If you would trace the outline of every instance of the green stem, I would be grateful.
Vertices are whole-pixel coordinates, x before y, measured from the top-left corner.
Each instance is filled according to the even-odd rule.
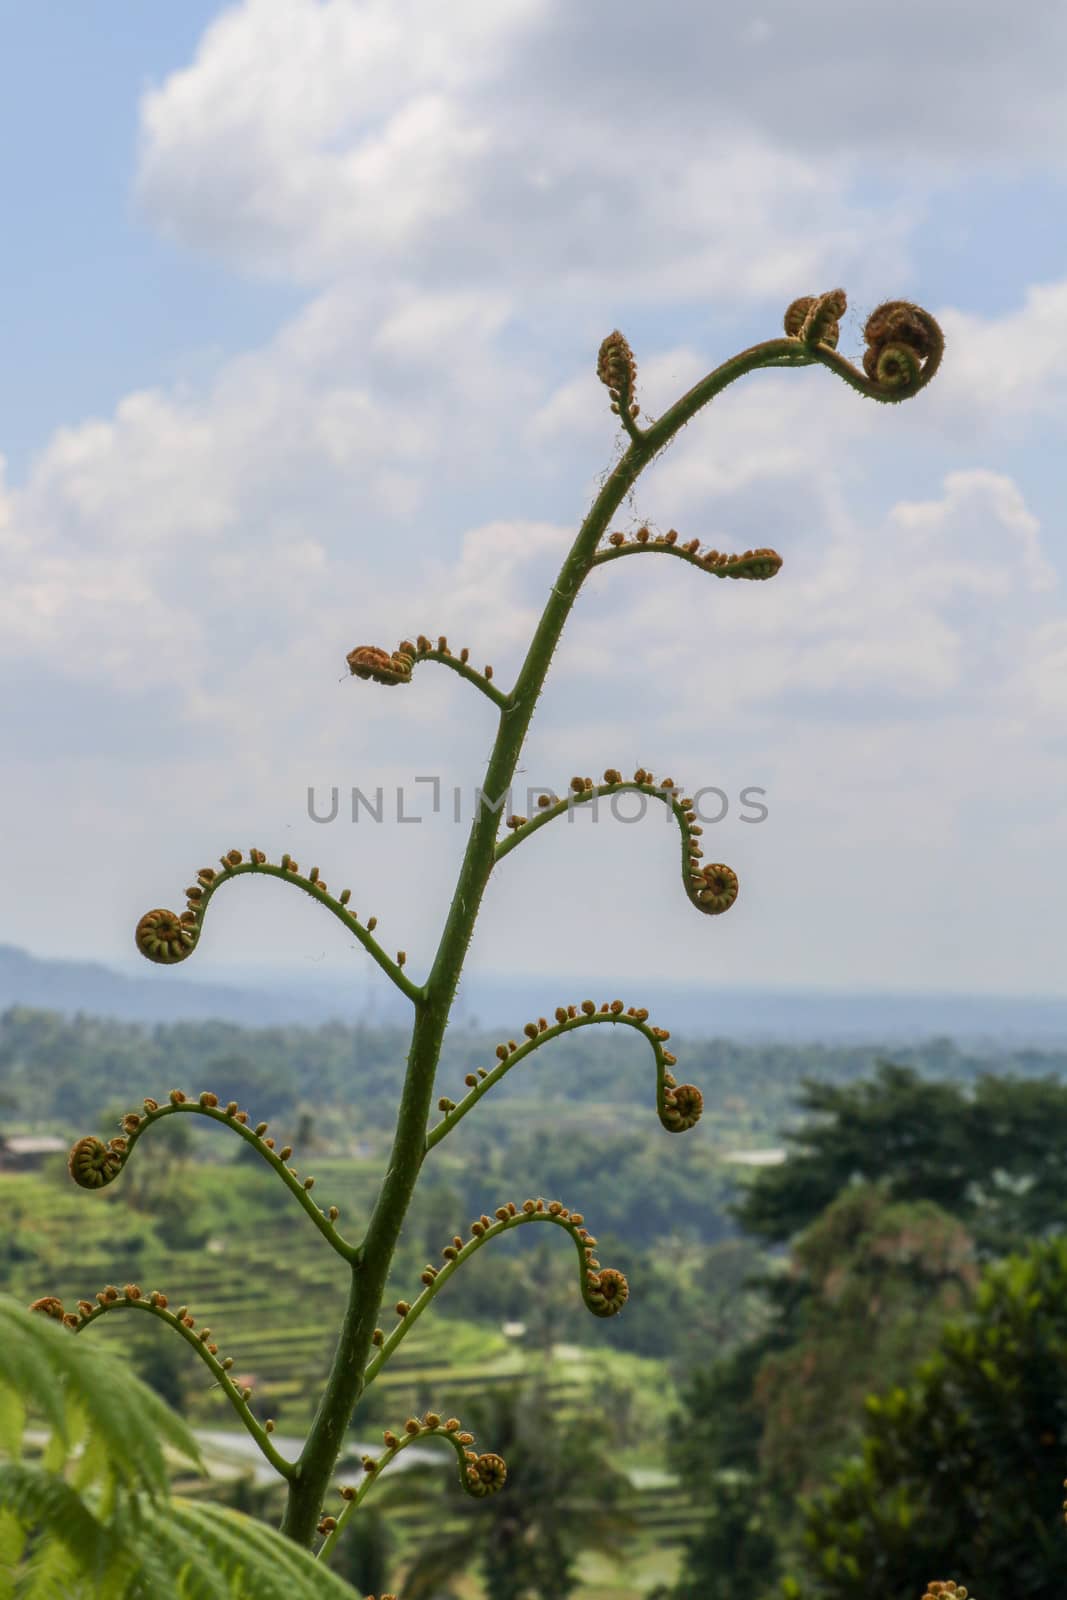
[[[190,1113],[210,1118],[229,1127],[250,1145],[271,1166],[300,1204],[324,1238],[345,1260],[352,1261],[358,1255],[358,1248],[344,1238],[295,1173],[257,1133],[222,1107],[213,1107],[187,1100],[183,1102],[160,1105],[154,1110],[142,1112],[139,1126],[126,1136],[126,1148],[122,1155],[122,1171],[128,1162],[135,1144],[149,1126],[170,1115]]]
[[[572,607],[609,522],[642,471],[691,418],[733,380],[764,365],[802,364],[795,338],[783,337],[746,349],[707,375],[628,447],[605,482],[585,518],[560,571],[513,688],[502,705],[498,731],[482,786],[483,801],[473,821],[456,888],[429,977],[415,1000],[416,1015],[390,1161],[362,1245],[362,1255],[354,1263],[347,1307],[328,1378],[290,1488],[281,1530],[301,1544],[310,1547],[351,1413],[363,1390],[374,1330],[396,1247],[423,1160],[437,1064],[459,978],[494,862],[500,814],[554,653]]]
[[[484,1227],[479,1234],[466,1241],[413,1302],[392,1333],[385,1339],[366,1369],[366,1381],[370,1382],[387,1362],[403,1339],[442,1288],[462,1265],[488,1241],[511,1229],[533,1222],[547,1221],[563,1227],[572,1235],[578,1251],[579,1291],[587,1299],[585,1239],[590,1235],[579,1232],[583,1221],[575,1223],[570,1216],[554,1215],[546,1210],[529,1212],[517,1209],[513,1215],[500,1218]]]
[[[666,1127],[665,1072],[676,1063],[674,1056],[663,1051],[662,1039],[670,1036],[663,1029],[657,1031],[643,1019],[623,1013],[599,1011],[590,1014],[580,1014],[549,1026],[532,1038],[527,1038],[472,1086],[461,1102],[448,1111],[426,1138],[427,1152],[440,1142],[490,1089],[515,1065],[524,1059],[536,1049],[570,1031],[591,1025],[622,1024],[635,1028],[647,1038],[652,1048],[657,1071],[657,1112]]]
[[[417,999],[423,991],[405,975],[400,965],[387,955],[369,929],[363,926],[343,901],[328,893],[318,881],[285,866],[266,862],[251,861],[225,865],[215,873],[213,881],[207,884],[199,882],[200,895],[195,903],[198,937],[209,902],[222,883],[245,874],[254,874],[270,876],[295,885],[327,908],[362,945],[397,987],[411,1000]]]
[[[506,694],[480,672],[454,655],[446,654],[439,650],[422,651],[416,658],[414,666],[424,661],[433,661],[448,667],[473,684],[487,697],[501,708],[506,702]]]
[[[216,1378],[216,1385],[222,1388],[241,1422],[255,1441],[265,1457],[280,1475],[291,1481],[296,1469],[274,1447],[267,1432],[254,1417],[228,1371],[208,1349],[202,1333],[195,1333],[178,1320],[176,1314],[143,1298],[135,1300],[122,1297],[98,1307],[82,1319],[78,1333],[114,1309],[130,1309],[149,1313],[175,1328],[208,1366]]]

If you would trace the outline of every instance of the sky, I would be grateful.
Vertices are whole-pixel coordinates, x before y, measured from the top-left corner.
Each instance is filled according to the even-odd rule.
[[[705,855],[737,870],[741,895],[724,917],[699,916],[678,882],[678,843],[660,808],[630,824],[605,812],[541,829],[494,873],[469,958],[472,973],[601,977],[630,1004],[662,984],[1063,995],[1067,886],[1067,563],[1064,552],[1067,421],[1067,9],[1043,3],[770,3],[756,10],[635,0],[269,0],[125,9],[120,31],[100,0],[72,8],[44,1],[8,12],[0,71],[0,457],[0,687],[5,855],[0,943],[138,970],[132,932],[143,910],[182,906],[197,869],[235,846],[318,865],[420,979],[432,960],[494,732],[493,706],[454,674],[428,664],[390,691],[347,675],[351,647],[443,633],[510,685],[571,538],[625,441],[595,369],[600,340],[619,327],[634,348],[641,408],[653,418],[729,355],[780,333],[789,302],[841,286],[849,297],[838,349],[858,364],[866,315],[884,299],[915,300],[942,324],[946,354],[933,384],[902,406],[872,405],[822,367],[752,374],[725,390],[645,473],[612,528],[668,530],[726,551],[770,544],[784,557],[773,583],[722,583],[671,560],[614,563],[592,574],[571,617],[532,725],[520,782],[563,790],[572,775],[642,767],[727,796],[706,800]],[[173,977],[217,982],[242,967],[388,981],[320,906],[272,879],[239,880],[214,899],[197,952]],[[384,820],[351,819],[350,792],[382,786]],[[761,788],[764,821],[740,799]]]

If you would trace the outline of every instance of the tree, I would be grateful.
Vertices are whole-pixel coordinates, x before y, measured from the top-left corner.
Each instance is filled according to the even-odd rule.
[[[790,1271],[805,1276],[809,1287],[798,1329],[789,1347],[765,1355],[755,1376],[754,1399],[763,1419],[758,1460],[765,1485],[782,1506],[792,1506],[796,1493],[812,1493],[839,1457],[856,1444],[862,1425],[864,1397],[875,1387],[904,1380],[935,1346],[946,1318],[972,1303],[979,1281],[973,1242],[962,1225],[928,1201],[890,1202],[883,1186],[866,1185],[845,1190],[797,1243]]]
[[[718,1479],[707,1522],[696,1536],[686,1541],[683,1571],[675,1588],[667,1590],[663,1600],[736,1600],[767,1595],[780,1569],[780,1552],[773,1517],[754,1480],[749,1474],[740,1473]]]
[[[1059,1600],[1067,1590],[1067,1543],[1060,1485],[1067,1453],[1067,1239],[1034,1243],[1028,1251],[987,1269],[973,1314],[946,1325],[937,1349],[907,1386],[898,1385],[868,1398],[862,1455],[839,1469],[832,1487],[804,1504],[804,1574],[784,1591],[810,1600],[866,1600],[872,1593],[888,1600],[915,1595],[930,1571],[956,1569],[969,1588],[980,1584],[981,1600]]]
[[[545,1363],[531,1382],[495,1387],[466,1406],[479,1431],[499,1441],[506,1452],[512,1495],[499,1497],[483,1508],[476,1507],[450,1477],[439,1511],[441,1522],[461,1518],[462,1529],[433,1542],[414,1562],[403,1580],[404,1600],[429,1600],[440,1583],[450,1581],[479,1560],[489,1600],[566,1600],[576,1587],[574,1560],[583,1549],[597,1549],[617,1558],[632,1533],[631,1487],[627,1478],[612,1466],[600,1416],[592,1412],[561,1421],[552,1403]]]
[[[672,1462],[692,1485],[694,1504],[711,1504],[707,1526],[689,1546],[678,1599],[715,1583],[724,1549],[742,1541],[747,1578],[735,1574],[732,1600],[757,1600],[795,1538],[797,1492],[812,1494],[862,1437],[865,1398],[874,1388],[909,1378],[918,1362],[935,1348],[947,1316],[974,1302],[979,1277],[972,1241],[961,1224],[927,1201],[910,1204],[889,1201],[885,1183],[846,1188],[797,1242],[789,1268],[776,1284],[777,1323],[763,1337],[707,1371],[698,1371],[686,1396],[687,1414],[674,1422],[681,1435]],[[740,1469],[748,1486],[742,1497],[761,1535],[753,1546],[749,1523],[719,1508],[725,1474]],[[755,1550],[764,1558],[773,1544],[776,1559],[757,1564]]]
[[[1067,1183],[1060,1154],[1067,1139],[1067,1086],[1050,1077],[1035,1081],[980,1075],[971,1101],[959,1085],[923,1082],[913,1068],[879,1061],[875,1079],[852,1086],[827,1085],[806,1077],[800,1102],[805,1112],[829,1118],[783,1134],[793,1148],[782,1165],[761,1170],[748,1184],[744,1196],[728,1208],[746,1231],[770,1242],[783,1243],[810,1225],[851,1182],[884,1180],[893,1200],[926,1199],[965,1222],[974,1235],[980,1256],[987,1259],[1061,1224],[1067,1208]]]

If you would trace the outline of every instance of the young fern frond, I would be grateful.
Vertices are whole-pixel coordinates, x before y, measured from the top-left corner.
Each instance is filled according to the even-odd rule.
[[[393,1259],[423,1161],[430,1150],[510,1067],[552,1036],[592,1022],[621,1022],[642,1032],[653,1048],[657,1075],[657,1113],[669,1132],[693,1127],[702,1112],[700,1090],[674,1081],[666,1031],[647,1026],[647,1013],[612,1002],[558,1008],[555,1027],[543,1018],[525,1027],[526,1041],[499,1047],[497,1066],[466,1077],[470,1092],[458,1105],[444,1096],[436,1101],[445,1118],[427,1133],[442,1043],[477,917],[493,870],[513,848],[566,809],[632,788],[669,804],[680,828],[682,884],[696,910],[718,917],[737,901],[738,875],[724,863],[705,864],[695,804],[641,768],[630,781],[608,768],[602,786],[576,776],[565,801],[544,796],[536,818],[509,817],[509,837],[500,839],[500,810],[511,790],[534,711],[572,608],[593,568],[641,552],[668,553],[720,578],[762,581],[778,575],[783,563],[776,550],[762,547],[731,556],[640,527],[633,539],[607,529],[640,475],[699,411],[737,379],[751,372],[823,365],[867,398],[893,404],[919,393],[938,371],[945,343],[935,319],[910,301],[886,301],[867,318],[861,371],[837,352],[844,291],[794,299],[784,315],[784,334],[739,352],[706,375],[659,417],[639,427],[634,352],[616,329],[600,345],[595,368],[629,441],[604,479],[564,558],[510,692],[496,687],[491,667],[475,670],[465,649],[454,655],[444,636],[402,641],[395,652],[360,644],[346,656],[350,675],[391,687],[409,684],[416,663],[434,660],[470,681],[501,713],[449,911],[424,985],[415,985],[373,937],[376,918],[361,923],[348,908],[349,890],[331,897],[315,868],[305,877],[287,854],[274,866],[260,850],[228,852],[188,889],[186,911],[152,910],[137,925],[137,945],[146,958],[167,966],[186,959],[198,943],[207,906],[220,883],[247,872],[285,878],[325,905],[412,1003],[414,1019],[398,1118],[386,1168],[363,1238],[353,1247],[309,1198],[310,1185],[285,1164],[292,1151],[274,1152],[263,1125],[250,1133],[245,1114],[204,1094],[194,1107],[176,1090],[167,1108],[145,1100],[146,1115],[128,1113],[119,1139],[82,1139],[71,1154],[70,1173],[82,1187],[102,1187],[114,1179],[147,1122],[175,1110],[197,1110],[234,1127],[265,1156],[351,1271],[348,1302],[327,1380],[298,1462],[273,1461],[289,1482],[282,1529],[297,1564],[318,1533],[326,1536],[319,1555],[328,1557],[357,1497],[336,1520],[321,1509],[352,1410],[393,1349],[459,1263],[496,1233],[528,1221],[551,1220],[569,1230],[578,1251],[581,1294],[595,1316],[615,1315],[630,1292],[622,1274],[600,1266],[579,1215],[540,1200],[502,1207],[472,1225],[473,1240],[453,1239],[443,1269],[426,1267],[423,1293],[414,1304],[397,1303],[400,1324],[388,1339],[376,1325]],[[467,1452],[460,1457],[466,1490],[477,1495],[501,1487],[506,1470],[498,1457]],[[104,1291],[105,1300],[168,1315],[164,1297],[154,1295],[148,1306],[136,1285]],[[234,1390],[212,1348],[183,1310],[171,1319]],[[47,1297],[37,1305],[70,1327],[80,1327],[100,1314],[91,1302],[80,1303],[78,1316]],[[237,1549],[226,1518],[210,1530],[220,1564]],[[205,1513],[181,1510],[176,1519],[192,1535]],[[248,1428],[247,1394],[228,1393]],[[419,1436],[430,1422],[408,1421],[407,1437]],[[171,1526],[158,1546],[178,1553]],[[459,1449],[458,1422],[444,1430]],[[385,1435],[391,1452],[403,1447],[400,1439]],[[295,1576],[286,1594],[303,1595]],[[268,1537],[258,1528],[247,1548]]]
[[[586,1000],[577,1005],[556,1008],[554,1025],[543,1018],[525,1025],[523,1044],[511,1040],[496,1047],[498,1063],[493,1069],[482,1068],[464,1078],[470,1092],[458,1104],[443,1096],[438,1102],[438,1109],[446,1114],[427,1136],[426,1151],[434,1147],[513,1066],[541,1045],[575,1029],[593,1024],[620,1023],[635,1028],[645,1036],[652,1048],[657,1074],[657,1112],[664,1128],[671,1132],[685,1131],[694,1126],[702,1114],[703,1098],[700,1090],[691,1084],[677,1085],[669,1069],[676,1064],[676,1057],[662,1047],[670,1037],[669,1031],[648,1024],[648,1011],[643,1008],[624,1008],[622,1000],[604,1001],[598,1010],[594,1002]]]
[[[671,528],[667,534],[653,536],[647,525],[642,525],[631,539],[621,531],[608,534],[607,546],[599,548],[591,564],[596,566],[639,553],[654,553],[671,555],[721,578],[764,581],[776,576],[782,565],[782,558],[773,549],[764,547],[746,551],[739,555],[722,553],[714,549],[702,553],[699,539],[694,539],[678,545],[678,532]]]
[[[222,1388],[240,1421],[255,1441],[266,1458],[280,1475],[291,1479],[295,1470],[294,1465],[283,1458],[270,1442],[269,1436],[275,1426],[270,1420],[262,1427],[247,1406],[252,1393],[250,1386],[238,1387],[229,1376],[229,1370],[234,1364],[232,1356],[218,1360],[218,1344],[211,1341],[211,1328],[205,1327],[194,1333],[196,1322],[183,1304],[175,1311],[170,1310],[167,1296],[155,1290],[146,1298],[138,1284],[127,1284],[121,1292],[111,1284],[96,1294],[96,1305],[87,1300],[78,1301],[78,1313],[66,1313],[60,1300],[49,1296],[34,1303],[29,1309],[44,1312],[77,1334],[112,1310],[123,1309],[140,1311],[156,1317],[175,1329],[197,1353],[215,1377],[217,1386]]]
[[[289,1145],[276,1152],[274,1138],[266,1136],[269,1125],[265,1121],[249,1128],[249,1115],[233,1101],[220,1108],[218,1096],[208,1090],[201,1093],[196,1101],[190,1101],[182,1090],[174,1089],[169,1092],[169,1104],[161,1105],[151,1097],[143,1099],[144,1112],[126,1112],[119,1124],[124,1132],[106,1142],[91,1134],[76,1141],[68,1157],[68,1169],[73,1180],[82,1188],[99,1189],[114,1181],[125,1166],[137,1141],[149,1125],[175,1113],[201,1114],[232,1129],[266,1161],[286,1185],[326,1240],[348,1262],[358,1259],[358,1248],[346,1240],[334,1226],[340,1210],[332,1204],[326,1213],[311,1199],[314,1177],[301,1178],[294,1168],[286,1164],[293,1153]]]
[[[512,836],[497,843],[494,854],[497,863],[522,841],[559,816],[570,813],[574,806],[593,804],[602,797],[625,791],[640,792],[669,805],[680,826],[682,885],[692,904],[704,914],[719,915],[730,909],[737,899],[739,887],[737,874],[724,863],[701,865],[703,850],[699,840],[702,833],[691,797],[676,798],[679,792],[672,778],[665,778],[658,786],[652,774],[639,767],[631,781],[624,780],[618,769],[605,770],[603,784],[595,785],[591,777],[572,776],[568,796],[563,801],[543,794],[538,801],[541,814],[531,820],[515,814],[506,822]]]
[[[390,959],[372,935],[378,919],[372,916],[364,927],[347,907],[351,891],[345,888],[337,899],[328,893],[325,881],[320,878],[318,866],[305,876],[300,873],[298,864],[286,852],[277,865],[269,862],[263,852],[253,846],[247,862],[236,848],[220,858],[220,869],[206,867],[199,870],[196,883],[186,888],[187,908],[181,915],[159,907],[144,914],[137,925],[134,939],[141,954],[153,962],[170,966],[189,957],[197,946],[209,902],[221,883],[245,874],[265,875],[291,882],[327,908],[360,943],[395,984],[413,1002],[423,992],[404,975],[401,964]]]
[[[597,375],[609,390],[612,411],[618,416],[634,444],[639,444],[644,437],[644,432],[635,422],[641,408],[634,401],[637,370],[631,347],[619,330],[615,330],[602,341],[598,356]]]
[[[362,1460],[366,1476],[358,1490],[345,1486],[339,1491],[346,1503],[338,1518],[324,1513],[316,1529],[327,1537],[317,1553],[320,1560],[327,1559],[344,1527],[381,1473],[405,1447],[417,1440],[433,1437],[445,1439],[457,1454],[460,1485],[469,1496],[480,1499],[500,1491],[507,1481],[507,1468],[504,1459],[492,1452],[481,1454],[471,1448],[475,1437],[468,1431],[463,1431],[459,1419],[453,1417],[442,1423],[439,1413],[427,1412],[423,1420],[407,1418],[402,1436],[387,1429],[382,1436],[387,1450],[377,1458],[365,1455]]]
[[[151,1390],[133,1380],[122,1362],[111,1352],[80,1347],[59,1327],[31,1315],[6,1296],[0,1296],[0,1347],[5,1352],[0,1374],[0,1387],[14,1387],[27,1407],[42,1411],[61,1441],[70,1445],[70,1405],[76,1406],[103,1444],[121,1488],[164,1495],[170,1479],[160,1445],[164,1441],[203,1470],[200,1452],[192,1433]],[[59,1300],[49,1297],[34,1304],[49,1318],[70,1327]]]
[[[629,1286],[625,1275],[615,1269],[602,1268],[595,1256],[596,1239],[584,1228],[584,1217],[555,1201],[547,1203],[540,1198],[525,1200],[520,1210],[511,1200],[495,1210],[495,1223],[485,1213],[471,1225],[471,1238],[465,1242],[458,1233],[441,1252],[446,1262],[444,1269],[428,1264],[420,1277],[425,1287],[414,1302],[398,1301],[394,1309],[400,1321],[389,1337],[378,1327],[371,1338],[379,1353],[369,1362],[365,1374],[368,1383],[373,1380],[441,1288],[466,1260],[489,1240],[517,1226],[540,1221],[552,1222],[568,1231],[578,1251],[579,1289],[588,1311],[602,1319],[616,1315],[629,1299]]]
[[[480,672],[469,664],[469,650],[465,647],[455,656],[449,648],[446,636],[441,635],[435,645],[425,636],[419,635],[415,644],[404,640],[391,655],[377,646],[359,646],[348,653],[347,660],[352,675],[388,686],[410,682],[413,667],[421,661],[433,661],[448,667],[470,682],[501,709],[507,704],[507,696],[492,682],[493,668],[488,664]]]
[[[865,348],[862,374],[835,351],[840,319],[848,305],[843,289],[818,298],[804,297],[792,303],[785,314],[786,333],[795,337],[807,354],[835,372],[864,396],[888,403],[897,403],[918,393],[937,373],[944,351],[944,335],[938,323],[926,310],[910,302],[885,301],[868,318],[864,328]]]

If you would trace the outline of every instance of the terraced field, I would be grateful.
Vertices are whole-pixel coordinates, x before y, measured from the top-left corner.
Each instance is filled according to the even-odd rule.
[[[0,1174],[0,1213],[32,1224],[36,1262],[0,1262],[0,1286],[31,1299],[48,1291],[72,1303],[111,1283],[134,1281],[188,1305],[199,1326],[209,1325],[221,1354],[234,1357],[234,1371],[254,1378],[254,1401],[277,1422],[278,1441],[303,1437],[326,1372],[343,1307],[344,1280],[337,1260],[299,1215],[252,1219],[241,1235],[223,1230],[195,1249],[169,1250],[158,1243],[150,1217],[141,1218],[107,1194],[86,1196],[33,1176]],[[681,1540],[701,1518],[663,1466],[662,1436],[647,1421],[676,1402],[675,1386],[664,1363],[596,1347],[595,1330],[590,1345],[555,1347],[549,1401],[561,1419],[588,1405],[607,1381],[631,1389],[635,1434],[617,1443],[616,1460],[633,1484],[632,1518],[637,1535],[623,1574],[590,1552],[582,1559],[580,1600],[632,1600],[673,1576]],[[464,1401],[524,1375],[534,1357],[498,1328],[437,1314],[432,1308],[411,1329],[355,1416],[348,1466],[342,1458],[336,1482],[359,1480],[359,1454],[380,1448],[381,1430],[429,1408],[464,1418]],[[212,1498],[221,1480],[244,1481],[259,1515],[280,1515],[280,1487],[193,1353],[181,1347],[188,1419],[201,1436],[214,1482],[176,1476],[175,1489],[192,1497]],[[388,1514],[402,1560],[451,1527],[416,1495]],[[120,1349],[175,1337],[145,1314],[120,1310],[83,1335]],[[349,1162],[336,1162],[337,1174],[352,1198],[353,1172]],[[457,1600],[481,1600],[474,1580],[456,1586]],[[314,1163],[323,1192],[329,1191],[332,1162]],[[456,1471],[452,1451],[439,1449],[441,1474]],[[398,1281],[397,1294],[414,1286]]]

